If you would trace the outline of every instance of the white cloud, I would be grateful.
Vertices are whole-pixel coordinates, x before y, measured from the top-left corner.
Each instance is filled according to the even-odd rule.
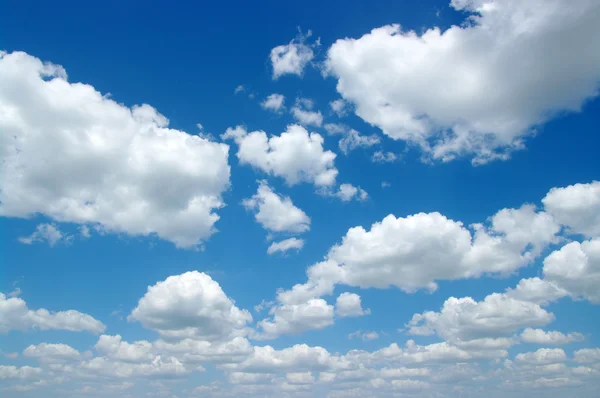
[[[379,339],[379,336],[380,337],[378,333],[374,331],[366,331],[364,332],[360,330],[357,331],[352,333],[351,332],[348,336],[348,340],[349,339],[359,338],[364,341],[369,341]]]
[[[49,362],[65,360],[75,360],[80,358],[81,354],[77,350],[66,344],[54,344],[42,343],[37,345],[29,345],[23,352],[23,356],[26,357],[36,358],[42,361]]]
[[[371,157],[371,161],[375,163],[392,163],[396,162],[399,158],[395,153],[391,152],[375,151]]]
[[[26,366],[18,367],[12,366],[0,365],[0,380],[28,380],[38,378],[41,373],[42,373],[42,369],[34,367]]]
[[[230,298],[226,296],[219,284],[208,275],[195,271],[169,277],[164,281],[148,287],[148,291],[139,301],[137,306],[128,317],[129,321],[137,320],[145,327],[156,331],[166,338],[195,338],[210,341],[228,339],[233,336],[245,334],[246,323],[252,322],[252,315],[246,310],[240,310]]]
[[[270,317],[259,322],[257,326],[261,331],[254,337],[258,339],[274,339],[281,335],[287,334],[296,335],[308,330],[315,330],[322,329],[334,323],[334,307],[329,305],[324,299],[310,299],[303,303],[295,304],[283,304],[272,307],[269,313]]]
[[[244,85],[239,85],[235,88],[234,93],[234,94],[238,94],[246,91],[246,89]]]
[[[440,312],[427,311],[421,314],[415,314],[407,325],[409,333],[420,335],[435,333],[441,337],[452,342],[465,341],[482,338],[507,336],[525,327],[546,325],[554,320],[554,315],[548,312],[535,303],[516,300],[504,294],[495,293],[487,296],[482,302],[477,302],[470,297],[460,298],[451,297],[445,301]]]
[[[301,33],[287,45],[281,45],[277,46],[271,50],[270,55],[273,71],[273,79],[277,79],[281,76],[287,74],[293,74],[298,76],[302,76],[305,67],[314,57],[312,46],[305,44],[306,39],[312,35],[310,29],[305,36]]]
[[[58,228],[55,224],[42,223],[36,226],[36,230],[30,235],[26,237],[21,237],[18,239],[20,243],[27,244],[31,244],[36,243],[47,242],[50,247],[54,246],[58,243],[62,241],[68,244],[72,240],[72,236],[65,236]]]
[[[567,291],[544,279],[536,277],[533,278],[521,279],[518,284],[514,289],[507,289],[506,295],[518,300],[527,301],[539,304],[544,305],[569,295]]]
[[[552,188],[542,200],[546,211],[552,215],[558,222],[566,226],[571,233],[582,234],[588,237],[600,237],[600,181],[593,181],[592,183],[586,184],[577,184],[562,188]]]
[[[378,126],[390,137],[418,144],[435,159],[449,160],[459,155],[473,155],[475,163],[507,158],[511,150],[523,148],[525,137],[533,135],[533,129],[562,111],[579,111],[586,100],[598,94],[597,87],[600,76],[600,44],[595,41],[582,41],[581,37],[597,37],[600,33],[600,15],[595,0],[578,0],[575,8],[569,0],[538,0],[530,1],[508,0],[456,0],[449,3],[453,9],[470,13],[468,22],[447,29],[431,28],[420,34],[413,31],[402,31],[399,25],[390,25],[375,29],[358,39],[347,38],[336,41],[327,52],[327,68],[337,79],[337,90],[343,98],[356,106],[356,114],[369,123]]]
[[[221,194],[229,185],[228,145],[211,142],[168,127],[168,120],[149,105],[126,107],[104,96],[89,85],[67,82],[64,69],[23,53],[16,53],[0,55],[0,111],[3,115],[0,127],[5,133],[0,138],[0,216],[27,217],[39,213],[61,222],[101,224],[104,231],[140,235],[156,235],[181,247],[194,247],[214,233],[214,224],[220,217],[213,211],[223,206]]]
[[[581,242],[572,242],[565,245],[560,249],[553,252],[544,259],[544,264],[543,268],[544,278],[555,284],[560,288],[566,290],[572,296],[576,298],[582,297],[596,304],[600,303],[600,271],[600,238]]]
[[[600,362],[600,348],[584,348],[586,349],[581,349],[574,352],[574,361],[581,363],[595,363]]]
[[[330,151],[325,151],[323,147],[324,140],[322,136],[316,133],[309,133],[304,127],[297,125],[290,125],[281,135],[268,138],[264,131],[256,131],[248,133],[243,127],[229,128],[220,138],[225,139],[234,138],[239,147],[237,156],[242,164],[248,164],[266,173],[284,178],[288,185],[294,185],[304,181],[322,187],[334,185],[338,172],[334,164],[336,154]]]
[[[323,122],[323,117],[320,111],[314,111],[313,109],[314,105],[312,101],[308,99],[302,98],[297,98],[295,105],[291,109],[292,116],[301,124],[308,126],[313,126],[320,127]]]
[[[25,301],[17,297],[7,298],[4,294],[0,293],[0,333],[6,333],[11,330],[25,330],[29,329],[52,330],[65,330],[77,332],[85,331],[97,334],[105,331],[105,325],[91,316],[74,310],[55,312],[51,312],[45,309],[30,310]]]
[[[296,250],[298,251],[302,249],[304,245],[304,241],[302,239],[294,238],[290,238],[282,241],[272,243],[267,250],[267,254],[271,255],[279,252],[284,253],[290,250]]]
[[[370,314],[370,309],[363,310],[361,302],[361,298],[358,294],[345,292],[345,293],[340,294],[336,300],[335,309],[336,315],[340,317],[350,317],[361,316]]]
[[[379,143],[380,139],[375,134],[368,136],[364,136],[354,129],[351,129],[346,132],[344,136],[339,142],[339,147],[342,152],[347,155],[351,151],[358,148],[367,148],[375,145]]]
[[[342,117],[346,115],[349,111],[348,106],[349,105],[344,99],[340,98],[333,101],[329,103],[331,109],[338,117]]]
[[[295,373],[287,373],[286,375],[286,379],[288,383],[301,385],[304,384],[313,384],[315,380],[314,377],[311,372],[297,372]]]
[[[101,335],[94,347],[96,351],[113,360],[128,362],[140,362],[152,360],[154,356],[152,352],[153,348],[151,343],[147,341],[138,341],[130,344],[130,343],[123,341],[120,335],[111,336],[109,335]]]
[[[250,198],[243,201],[244,207],[252,211],[256,211],[255,218],[257,222],[267,230],[273,232],[303,233],[310,230],[310,218],[302,210],[295,206],[290,198],[281,196],[274,192],[268,185],[266,181],[260,181],[257,193]]]
[[[271,382],[274,376],[270,374],[260,373],[235,372],[234,372],[230,373],[228,378],[230,383],[235,384],[241,384],[245,385],[250,384],[263,384]]]
[[[342,124],[330,123],[328,123],[323,126],[329,135],[334,135],[341,134],[348,130],[348,127]]]
[[[520,337],[523,342],[530,343],[548,345],[561,345],[573,342],[582,341],[584,338],[582,334],[578,333],[572,333],[566,334],[556,331],[546,331],[539,329],[526,328],[521,334]]]
[[[275,112],[278,112],[283,108],[284,104],[285,97],[281,94],[273,93],[268,96],[261,104],[262,108]]]
[[[360,201],[365,201],[368,197],[368,193],[364,190],[362,188],[353,186],[352,184],[345,183],[340,185],[338,191],[332,194],[345,202],[352,201],[350,200],[356,199]]]
[[[566,361],[567,357],[565,353],[562,349],[554,349],[542,348],[534,352],[522,353],[516,355],[515,361],[530,364],[543,365]]]

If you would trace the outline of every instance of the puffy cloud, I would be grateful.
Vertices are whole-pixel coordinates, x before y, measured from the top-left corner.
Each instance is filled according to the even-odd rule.
[[[569,295],[570,294],[553,283],[546,280],[535,277],[534,278],[521,279],[515,289],[507,289],[506,295],[518,300],[527,301],[539,304],[544,305]]]
[[[565,353],[562,349],[554,349],[542,348],[534,352],[522,353],[515,356],[515,361],[530,364],[543,365],[566,361],[567,357]]]
[[[258,323],[258,327],[263,331],[254,337],[260,339],[273,339],[283,334],[298,334],[305,331],[324,328],[333,324],[334,312],[334,307],[322,299],[311,299],[303,303],[297,304],[283,304],[272,307],[269,313],[272,317],[263,320]]]
[[[297,372],[293,373],[287,373],[286,375],[286,379],[288,383],[293,384],[303,385],[304,384],[310,384],[314,383],[315,379],[311,372]]]
[[[38,378],[42,372],[41,368],[32,367],[28,366],[18,367],[12,366],[0,365],[0,380],[28,380]]]
[[[242,164],[248,164],[269,174],[284,178],[288,185],[293,185],[303,182],[308,182],[320,187],[334,185],[338,171],[333,164],[336,156],[333,152],[323,150],[324,141],[322,136],[316,133],[309,133],[304,127],[297,125],[290,125],[281,135],[268,138],[264,131],[256,131],[248,133],[243,127],[229,128],[221,137],[225,139],[234,138],[239,147],[237,156]]]
[[[285,97],[283,95],[276,93],[272,93],[274,94],[270,94],[261,104],[261,107],[267,110],[269,110],[274,112],[278,112],[283,108],[284,104]]]
[[[243,201],[243,206],[250,210],[256,211],[255,217],[257,222],[263,226],[266,230],[273,232],[278,232],[301,233],[310,230],[310,219],[302,210],[295,206],[289,197],[283,197],[274,192],[265,181],[261,181],[258,188],[257,193],[250,198]]]
[[[560,249],[553,252],[544,259],[544,264],[543,268],[544,278],[555,284],[561,288],[569,292],[570,295],[577,298],[582,297],[593,303],[600,303],[600,291],[597,286],[600,286],[600,238],[582,242],[572,242],[565,245]]]
[[[65,360],[75,360],[80,358],[81,354],[77,350],[66,344],[54,344],[42,343],[38,345],[29,345],[23,352],[23,357],[30,357],[39,359],[41,361],[49,362]]]
[[[526,328],[520,335],[521,340],[527,343],[531,343],[547,345],[563,345],[571,342],[582,341],[584,338],[582,334],[578,333],[572,333],[566,334],[556,331],[546,331],[539,329]]]
[[[375,145],[380,143],[380,139],[375,134],[368,136],[360,135],[360,133],[354,129],[350,129],[345,133],[343,138],[339,142],[339,147],[342,152],[347,155],[351,151],[358,148],[367,148]]]
[[[335,308],[336,315],[340,317],[350,317],[361,316],[370,314],[370,309],[363,310],[361,302],[361,298],[358,294],[345,292],[341,294],[337,297]]]
[[[268,247],[267,252],[270,255],[274,254],[279,252],[284,253],[290,250],[296,250],[298,251],[302,249],[304,245],[304,241],[302,239],[294,238],[289,238],[278,242],[274,242]]]
[[[395,153],[391,152],[375,151],[371,157],[371,161],[375,163],[392,163],[397,161],[399,157]]]
[[[574,360],[579,363],[593,363],[600,362],[600,348],[584,348],[586,349],[581,349],[574,352]]]
[[[346,125],[340,124],[332,123],[328,123],[323,126],[329,135],[336,135],[344,133],[348,129]]]
[[[102,335],[94,347],[98,352],[113,360],[128,362],[140,362],[150,360],[154,358],[152,344],[147,341],[138,341],[131,344],[125,341],[123,341],[120,335],[111,336],[109,335]]]
[[[0,138],[0,216],[27,217],[40,213],[60,222],[101,224],[103,230],[134,235],[156,235],[181,247],[194,247],[214,233],[214,224],[220,217],[213,211],[223,206],[221,194],[229,185],[228,146],[168,128],[168,120],[149,105],[127,107],[104,96],[89,85],[67,82],[64,68],[40,60],[24,53],[0,54],[0,111],[4,116],[0,122],[0,129],[5,132]]]
[[[7,298],[4,294],[0,293],[0,333],[6,333],[11,330],[24,330],[29,329],[52,330],[65,330],[77,332],[84,331],[97,334],[105,331],[105,325],[91,316],[74,310],[70,310],[57,312],[51,312],[45,309],[30,310],[25,301],[17,297]]]
[[[470,297],[460,298],[451,297],[445,301],[440,312],[434,312],[430,311],[414,315],[412,319],[407,325],[409,333],[416,334],[430,334],[434,332],[443,338],[452,342],[469,340],[487,337],[496,337],[510,334],[528,326],[543,326],[554,320],[553,314],[549,313],[537,304],[529,302],[516,300],[504,294],[494,294],[487,296],[482,302],[477,302]]]
[[[253,354],[240,363],[228,364],[220,366],[224,369],[251,372],[284,372],[321,371],[341,369],[348,368],[350,365],[347,361],[337,356],[331,354],[325,349],[321,347],[312,347],[305,344],[298,344],[281,350],[277,350],[270,346],[259,347],[255,345]]]
[[[271,50],[270,55],[273,71],[273,79],[277,79],[281,76],[287,74],[293,74],[298,76],[302,76],[305,67],[314,57],[314,53],[311,45],[305,44],[307,38],[309,38],[313,33],[309,30],[305,36],[301,33],[287,45],[281,45],[277,46]]]
[[[511,150],[523,148],[525,138],[533,134],[532,129],[562,111],[579,111],[584,101],[598,95],[597,86],[600,76],[600,59],[594,55],[600,51],[600,44],[593,41],[582,42],[581,37],[594,37],[600,35],[600,14],[598,4],[592,0],[578,0],[575,9],[569,0],[544,1],[493,0],[455,1],[449,3],[453,9],[470,13],[467,23],[453,26],[444,31],[436,27],[419,34],[413,31],[402,31],[400,25],[389,25],[375,29],[358,39],[347,38],[336,41],[327,52],[327,69],[338,79],[337,90],[343,98],[356,106],[356,114],[367,122],[381,128],[390,137],[418,144],[432,157],[446,161],[463,154],[473,155],[474,163],[482,163],[495,159],[507,159]]]
[[[331,109],[338,117],[342,117],[346,115],[349,111],[348,106],[349,105],[344,99],[340,98],[333,101],[329,103]]]
[[[106,357],[97,357],[90,360],[81,362],[75,370],[76,374],[83,376],[101,376],[117,378],[147,377],[147,378],[170,377],[174,377],[186,375],[191,372],[179,361],[173,357],[164,357],[159,355],[154,357],[151,361],[136,363],[114,361]]]
[[[203,363],[207,362],[218,363],[227,363],[238,362],[248,357],[253,352],[253,348],[249,341],[243,337],[239,336],[232,339],[232,340],[212,342],[192,339],[186,339],[174,342],[160,340],[153,342],[153,349],[158,353],[163,353],[177,358],[184,363]]]
[[[302,98],[298,98],[295,105],[291,109],[292,116],[301,124],[306,125],[310,125],[320,127],[323,121],[323,117],[320,111],[314,111],[313,109],[314,105],[312,101],[308,99]]]
[[[58,243],[62,241],[68,244],[72,240],[72,236],[66,236],[60,231],[56,225],[47,223],[43,223],[36,226],[36,230],[30,235],[25,237],[20,237],[19,241],[24,244],[30,244],[43,242],[47,242],[50,247],[54,246]]]
[[[233,372],[229,374],[229,382],[233,384],[264,384],[272,382],[273,376],[274,375],[262,373]]]
[[[197,271],[193,271],[178,275],[169,277],[165,280],[149,287],[147,292],[139,301],[137,306],[128,317],[129,321],[138,320],[143,326],[156,331],[166,338],[194,338],[211,341],[228,339],[233,336],[245,334],[246,323],[252,322],[252,315],[246,310],[240,310],[228,296],[224,293],[219,284],[208,275]]]
[[[552,188],[542,200],[546,211],[549,213],[560,223],[567,226],[569,232],[577,234],[582,234],[588,237],[600,237],[600,181],[593,181],[592,183],[584,184],[576,184],[561,188]]]
[[[337,197],[343,201],[346,202],[356,199],[360,201],[364,201],[368,199],[368,194],[363,188],[353,186],[352,184],[345,183],[340,185],[338,191],[331,194]]]

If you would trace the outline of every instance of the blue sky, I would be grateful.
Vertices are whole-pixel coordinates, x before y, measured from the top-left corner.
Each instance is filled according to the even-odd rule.
[[[0,388],[6,397],[133,396],[306,396],[310,397],[381,396],[517,396],[593,397],[599,377],[600,227],[599,44],[589,38],[599,35],[600,7],[591,0],[565,1],[455,0],[450,3],[434,1],[331,2],[226,2],[214,5],[126,2],[11,3],[1,7],[0,46]]]

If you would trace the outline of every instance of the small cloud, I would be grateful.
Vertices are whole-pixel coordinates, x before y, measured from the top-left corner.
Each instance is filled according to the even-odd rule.
[[[18,287],[15,288],[15,289],[7,294],[7,296],[12,298],[14,297],[18,297],[22,292],[20,288]]]
[[[267,253],[270,255],[274,254],[278,252],[284,253],[290,250],[295,250],[299,251],[303,248],[304,242],[302,239],[294,238],[290,238],[285,240],[277,242],[272,243],[267,250]]]
[[[375,163],[391,163],[395,162],[399,160],[399,156],[392,152],[386,152],[378,151],[372,154],[371,161]]]
[[[386,188],[391,187],[391,183],[390,183],[386,181],[382,181],[381,186],[382,188]]]
[[[328,196],[333,196],[338,198],[345,202],[350,201],[354,199],[361,201],[366,201],[368,198],[368,194],[365,190],[360,187],[356,187],[351,184],[344,183],[340,185],[337,192],[326,192],[325,194]]]
[[[279,112],[284,106],[285,97],[282,95],[277,93],[273,93],[268,96],[261,104],[261,108],[275,112]]]
[[[72,242],[73,236],[65,235],[61,232],[55,224],[50,224],[44,223],[38,225],[35,230],[31,235],[24,237],[18,238],[19,242],[30,245],[31,244],[38,243],[47,242],[50,247],[54,246],[60,242],[64,242],[65,244],[69,244]]]
[[[329,103],[331,109],[338,117],[342,117],[347,115],[349,109],[348,104],[345,100],[340,98]]]
[[[292,116],[300,123],[304,125],[310,125],[320,127],[323,121],[323,117],[320,111],[313,111],[314,104],[312,100],[305,98],[297,98],[295,105],[291,109]]]
[[[342,134],[349,129],[344,124],[328,123],[323,126],[329,135],[335,135]]]
[[[80,236],[84,239],[90,238],[91,235],[89,227],[85,225],[82,225],[79,229]]]
[[[235,95],[242,93],[246,91],[246,89],[244,85],[239,85],[235,88],[234,93]]]
[[[357,331],[349,334],[348,337],[349,340],[356,339],[360,339],[364,341],[370,341],[378,339],[380,337],[378,333],[374,331],[366,331],[364,332],[360,330]]]

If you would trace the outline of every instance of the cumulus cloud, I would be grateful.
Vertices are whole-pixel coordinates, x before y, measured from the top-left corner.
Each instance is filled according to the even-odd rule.
[[[566,226],[570,233],[581,234],[587,237],[600,237],[600,182],[596,181],[586,184],[576,184],[561,188],[552,188],[542,200],[546,211],[552,215],[558,222]]]
[[[79,359],[81,356],[80,352],[68,345],[64,344],[54,344],[42,343],[37,345],[29,345],[23,352],[24,357],[36,358],[45,362],[50,362],[66,360],[67,361]]]
[[[20,52],[0,54],[0,111],[4,116],[0,122],[0,128],[4,133],[0,138],[0,216],[27,217],[40,213],[60,222],[100,224],[104,231],[140,235],[156,235],[181,247],[194,247],[214,233],[214,224],[220,218],[214,211],[223,206],[221,194],[229,185],[228,146],[168,128],[169,120],[149,105],[126,107],[101,94],[90,85],[68,82],[65,69]]]
[[[264,131],[256,131],[248,133],[243,127],[229,128],[220,138],[225,139],[234,139],[239,147],[237,156],[241,163],[250,165],[268,174],[282,177],[288,185],[294,185],[303,182],[313,183],[316,187],[326,187],[334,185],[338,172],[334,164],[336,154],[330,151],[325,151],[323,147],[324,140],[322,136],[316,133],[309,133],[304,127],[297,125],[289,125],[281,135],[268,137]]]
[[[105,330],[105,325],[91,316],[74,310],[70,310],[57,312],[51,312],[45,309],[30,310],[27,306],[26,302],[20,298],[16,297],[7,298],[4,294],[0,293],[0,333],[6,333],[12,330],[25,330],[29,329],[52,330],[64,330],[76,332],[86,331],[92,333],[99,334]]]
[[[546,331],[539,329],[526,328],[520,335],[521,340],[527,343],[530,343],[546,345],[561,345],[584,340],[583,339],[583,335],[579,333],[572,333],[564,334],[558,331]]]
[[[534,352],[521,353],[515,356],[515,361],[530,364],[541,365],[545,365],[560,362],[564,362],[567,358],[565,352],[561,349],[554,349],[542,348]]]
[[[529,302],[516,300],[504,294],[494,294],[487,296],[482,302],[477,302],[470,297],[460,298],[451,297],[445,301],[439,313],[430,311],[415,315],[407,325],[409,334],[424,335],[435,333],[446,340],[453,342],[493,337],[507,336],[525,327],[546,325],[554,320],[554,315],[548,312],[537,304]]]
[[[473,163],[484,163],[494,159],[506,159],[512,150],[523,148],[525,139],[533,134],[535,128],[562,111],[578,112],[586,100],[597,95],[597,86],[600,79],[600,60],[596,55],[600,50],[600,44],[595,41],[582,41],[581,37],[594,37],[600,34],[600,8],[594,0],[578,0],[575,6],[568,0],[545,1],[491,0],[457,1],[449,3],[453,9],[471,13],[466,24],[452,26],[444,31],[436,27],[420,33],[402,30],[399,25],[388,25],[373,30],[358,39],[338,39],[328,51],[326,64],[329,72],[337,78],[337,90],[345,100],[355,105],[357,115],[369,123],[378,126],[390,137],[417,144],[432,158],[447,161],[461,155],[473,156]]]
[[[244,200],[243,205],[247,209],[255,212],[255,218],[257,222],[267,230],[271,232],[277,232],[300,233],[310,230],[310,218],[302,210],[295,206],[290,198],[281,196],[274,192],[268,185],[266,181],[260,181],[257,193],[250,198]]]
[[[268,96],[261,104],[261,108],[275,112],[279,112],[284,106],[285,97],[281,94],[273,93]]]
[[[13,366],[0,365],[0,380],[26,380],[38,378],[42,372],[41,368],[26,366],[19,367]]]
[[[320,127],[323,121],[323,117],[320,111],[313,110],[314,104],[312,100],[304,98],[297,98],[295,105],[291,109],[291,114],[300,124],[308,126],[313,126]]]
[[[274,80],[286,74],[290,74],[302,76],[305,67],[314,57],[313,45],[306,44],[306,39],[313,35],[310,29],[305,36],[300,31],[299,35],[288,44],[284,45],[280,45],[273,48],[270,53],[270,59],[272,64],[273,72],[272,76]],[[318,42],[314,45],[319,45]]]
[[[341,134],[348,130],[348,127],[342,124],[336,123],[328,123],[323,126],[329,135],[336,135]]]
[[[337,316],[342,317],[350,317],[361,316],[370,314],[370,309],[366,309],[366,310],[362,308],[361,298],[358,294],[345,292],[345,293],[340,294],[336,300],[335,311]]]
[[[252,322],[252,316],[247,310],[239,309],[229,297],[224,293],[219,284],[208,275],[197,271],[193,271],[178,275],[169,277],[165,280],[149,287],[147,292],[139,301],[137,306],[127,318],[131,321],[139,321],[144,327],[157,331],[161,336],[172,339],[189,337],[210,341],[229,339],[234,336],[246,334],[246,324]]]
[[[597,286],[600,286],[600,238],[581,242],[572,242],[553,252],[549,256],[544,259],[543,273],[545,279],[568,292],[571,296],[578,298],[582,297],[596,304],[600,303],[600,291]]]
[[[345,184],[340,184],[339,188],[337,192],[332,194],[345,202],[352,201],[350,200],[356,199],[360,201],[364,201],[368,199],[368,194],[363,188],[353,186],[352,184],[344,183]]]
[[[290,250],[296,250],[298,251],[302,249],[304,245],[304,241],[302,239],[294,238],[290,238],[282,241],[272,243],[267,250],[267,253],[270,255],[280,252],[280,253],[284,253]]]
[[[55,224],[42,223],[36,226],[36,230],[30,235],[25,237],[21,237],[17,240],[24,244],[29,244],[47,242],[50,247],[54,246],[60,242],[64,242],[67,244],[72,241],[72,236],[69,236],[62,233]]]

